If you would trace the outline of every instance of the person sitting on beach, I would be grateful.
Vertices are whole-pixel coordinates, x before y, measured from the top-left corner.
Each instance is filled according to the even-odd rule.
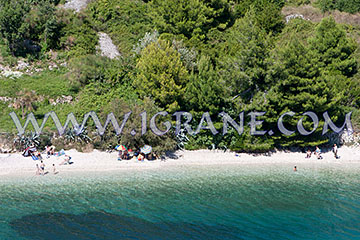
[[[338,158],[338,154],[337,156],[338,150],[338,148],[336,144],[335,143],[332,150],[334,154],[334,156],[337,160]]]
[[[157,157],[155,153],[152,153],[148,154],[146,158],[149,160],[153,161],[157,159]]]
[[[43,159],[41,153],[38,151],[37,150],[34,154],[38,159],[42,160]]]
[[[146,156],[142,153],[140,153],[137,158],[139,162],[140,161],[144,161],[145,157]]]
[[[50,155],[54,155],[55,153],[55,146],[51,146],[50,149]]]
[[[316,155],[318,159],[322,159],[321,152],[320,148],[317,146],[316,145],[315,155]]]
[[[118,154],[118,161],[121,161],[122,159],[122,151],[119,151]]]
[[[134,153],[131,148],[130,150],[129,148],[128,153],[129,159],[131,159],[134,155]]]
[[[127,160],[129,159],[129,155],[127,150],[126,150],[123,152],[122,159]]]
[[[140,150],[138,149],[136,149],[134,153],[134,156],[138,157],[140,153]]]
[[[47,146],[45,152],[46,150],[47,157],[49,157],[55,155],[55,146]]]
[[[309,149],[308,149],[306,154],[306,158],[310,158],[312,154],[311,150]]]
[[[69,155],[65,155],[65,156],[64,160],[58,165],[72,164],[72,162],[70,162],[71,158]]]

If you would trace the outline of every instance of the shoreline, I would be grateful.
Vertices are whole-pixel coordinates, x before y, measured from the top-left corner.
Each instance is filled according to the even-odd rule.
[[[72,157],[73,164],[69,165],[59,165],[63,160],[63,156],[59,157],[53,156],[43,159],[45,166],[45,172],[48,171],[49,175],[53,175],[53,169],[52,165],[55,164],[56,171],[61,175],[63,173],[69,174],[99,172],[111,172],[133,170],[159,169],[161,170],[173,167],[210,166],[229,165],[264,166],[275,165],[298,166],[302,167],[311,165],[316,166],[323,166],[336,164],[338,166],[360,168],[360,148],[356,147],[344,147],[339,148],[339,159],[335,159],[332,152],[326,152],[322,154],[323,159],[318,160],[314,155],[310,158],[305,158],[306,153],[278,151],[267,155],[263,154],[256,154],[228,152],[224,152],[220,150],[197,150],[193,151],[185,150],[180,150],[175,152],[172,158],[167,158],[163,160],[146,161],[140,162],[134,159],[117,161],[117,152],[110,153],[94,150],[89,153],[78,152],[73,149],[65,152]],[[39,160],[35,161],[28,157],[24,157],[18,152],[13,154],[0,154],[0,178],[11,176],[36,176],[36,164],[40,164]]]

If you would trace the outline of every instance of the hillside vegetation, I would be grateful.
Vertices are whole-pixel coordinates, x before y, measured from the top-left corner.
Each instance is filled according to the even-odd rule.
[[[341,126],[344,122],[345,114],[352,111],[353,126],[359,130],[360,122],[359,26],[356,21],[339,21],[338,16],[342,14],[355,19],[360,11],[360,2],[347,0],[336,1],[320,0],[315,1],[297,0],[176,0],[172,1],[152,0],[94,0],[79,12],[62,8],[65,1],[47,0],[0,0],[0,132],[16,133],[16,129],[8,114],[14,110],[24,123],[28,113],[33,111],[40,125],[45,112],[55,111],[63,124],[68,113],[73,112],[81,123],[84,114],[94,110],[104,123],[108,113],[113,112],[120,124],[125,113],[132,111],[131,119],[120,136],[116,136],[110,125],[103,136],[96,136],[93,122],[89,121],[87,129],[93,147],[102,149],[121,143],[134,148],[148,143],[158,151],[171,150],[180,147],[195,149],[212,147],[240,151],[266,151],[281,147],[306,147],[333,143],[329,135],[322,135],[323,113],[327,111],[335,124]],[[166,111],[172,114],[177,111],[187,111],[193,115],[192,128],[196,129],[204,112],[208,112],[219,134],[215,135],[209,130],[203,130],[197,135],[176,136],[174,127],[166,135],[156,136],[150,131],[141,136],[141,115],[142,111],[147,111],[149,122],[152,115],[160,111]],[[277,131],[277,121],[282,114],[290,111],[297,113],[292,117],[284,118],[285,126],[294,131],[303,113],[309,111],[316,113],[320,120],[319,127],[309,136],[303,136],[296,132],[289,137]],[[245,111],[244,132],[241,136],[235,129],[229,128],[228,134],[222,137],[222,110],[238,121],[240,112]],[[108,34],[118,49],[119,57],[110,59],[100,55],[99,48],[99,32]],[[264,120],[261,129],[274,130],[274,134],[251,137],[248,112],[267,112],[258,120]],[[50,120],[44,128],[49,137],[57,132]],[[285,15],[296,13],[304,15],[285,22]],[[312,130],[312,122],[306,117],[302,123],[307,130]],[[305,15],[305,9],[311,9],[314,19]],[[176,121],[168,115],[164,120]],[[90,143],[77,143],[81,147]],[[132,130],[136,130],[137,134],[133,137]],[[28,131],[34,130],[29,126]]]

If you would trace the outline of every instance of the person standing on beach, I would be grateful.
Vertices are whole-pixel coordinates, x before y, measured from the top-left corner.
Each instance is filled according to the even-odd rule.
[[[338,148],[336,144],[334,144],[333,149],[334,156],[337,160],[338,157],[337,152],[338,152]]]
[[[40,165],[41,173],[43,176],[45,173],[45,165],[42,160]]]
[[[294,167],[293,171],[296,172],[297,170],[297,166],[294,166]]]
[[[53,174],[56,174],[56,171],[55,164],[53,164]]]
[[[38,164],[36,164],[37,172],[36,170],[36,175],[40,175],[40,169]]]
[[[47,145],[45,148],[45,151],[47,155],[46,158],[50,158],[51,154],[51,147]]]

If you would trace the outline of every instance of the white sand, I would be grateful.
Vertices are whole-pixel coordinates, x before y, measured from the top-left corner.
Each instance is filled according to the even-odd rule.
[[[60,173],[69,173],[97,171],[119,171],[131,169],[165,168],[171,166],[211,165],[222,164],[240,164],[265,166],[269,164],[274,164],[295,165],[299,167],[305,166],[310,164],[315,165],[324,166],[335,163],[349,167],[353,166],[359,169],[360,165],[360,148],[341,147],[338,151],[340,158],[335,160],[332,152],[322,153],[323,159],[319,161],[314,155],[309,159],[305,158],[305,153],[295,153],[277,152],[270,155],[236,154],[233,152],[212,151],[208,150],[186,151],[179,151],[175,153],[176,159],[168,158],[164,161],[158,160],[140,162],[136,160],[128,160],[118,161],[116,152],[110,153],[102,152],[95,150],[90,153],[81,153],[74,150],[65,151],[72,157],[73,164],[69,165],[59,165],[63,160],[64,156],[60,157],[53,156],[48,159],[43,155],[46,167],[45,170],[52,174],[53,170],[52,164],[55,164],[56,169]],[[24,157],[19,153],[15,154],[0,154],[0,177],[5,176],[27,175],[32,177],[36,172],[36,164],[40,165],[40,161],[34,161],[29,157]]]

